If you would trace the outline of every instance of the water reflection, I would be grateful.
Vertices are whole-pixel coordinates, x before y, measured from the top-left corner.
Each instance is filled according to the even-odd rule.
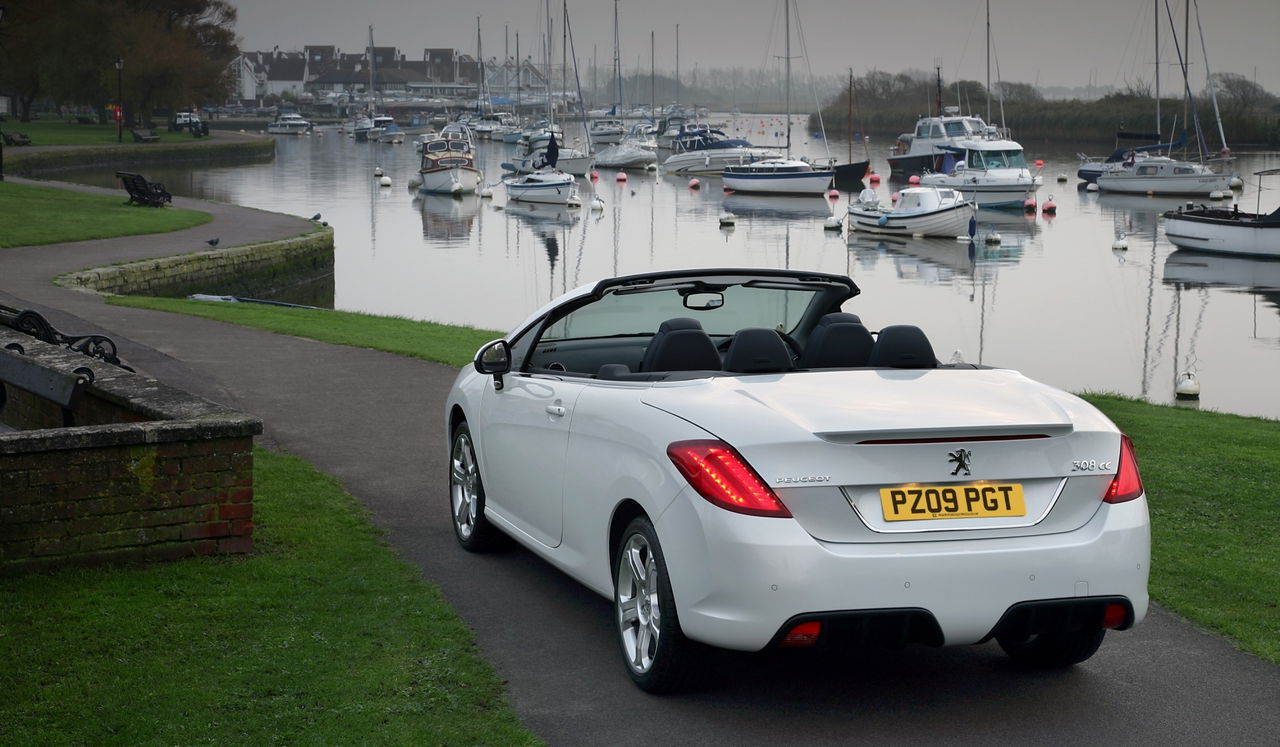
[[[1090,193],[1069,183],[1052,187],[1058,215],[982,209],[972,248],[967,241],[875,238],[823,230],[828,215],[844,216],[850,193],[837,200],[724,194],[719,178],[700,178],[701,189],[689,189],[689,178],[633,171],[621,182],[610,169],[598,181],[578,180],[585,204],[596,194],[605,201],[602,211],[509,204],[500,188],[493,200],[419,195],[406,187],[419,165],[412,147],[360,144],[326,130],[318,137],[280,139],[275,162],[242,166],[143,168],[144,175],[163,182],[176,194],[232,202],[306,217],[320,211],[335,229],[334,305],[340,308],[505,330],[561,291],[608,276],[682,267],[748,266],[805,268],[852,274],[865,292],[848,305],[874,324],[911,323],[925,328],[943,359],[959,348],[967,359],[1018,368],[1033,377],[1070,390],[1106,390],[1173,402],[1172,384],[1193,349],[1205,407],[1280,417],[1272,379],[1280,366],[1280,331],[1274,264],[1187,257],[1166,242],[1160,214],[1183,203],[1180,199]],[[487,185],[497,182],[514,151],[502,143],[480,143],[476,155]],[[1044,173],[1074,173],[1078,148],[1064,147],[1062,154],[1028,154],[1046,161]],[[1235,168],[1244,174],[1280,165],[1280,154],[1242,156]],[[88,169],[57,178],[117,187],[109,170]],[[1253,208],[1258,186],[1246,179],[1245,191],[1234,199]],[[885,182],[872,187],[886,204],[900,183]],[[736,228],[721,230],[718,216],[727,209],[738,217]],[[372,175],[381,166],[393,186],[380,187]],[[872,152],[875,171],[889,173],[881,156]],[[1127,250],[1111,248],[1121,232],[1127,237]],[[1271,191],[1261,201],[1275,207]]]

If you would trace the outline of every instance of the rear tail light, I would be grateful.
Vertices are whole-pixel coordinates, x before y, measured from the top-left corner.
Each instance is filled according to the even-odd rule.
[[[1132,441],[1128,436],[1122,434],[1121,449],[1118,470],[1104,497],[1104,501],[1108,503],[1120,503],[1130,501],[1142,495],[1144,490],[1137,464]]]
[[[784,635],[778,644],[780,647],[789,648],[809,647],[817,644],[821,635],[822,625],[820,621],[808,621],[796,625]]]
[[[696,491],[711,503],[728,510],[749,515],[789,518],[791,514],[776,495],[742,457],[727,443],[716,440],[693,440],[672,443],[667,450],[667,454],[679,471]]]

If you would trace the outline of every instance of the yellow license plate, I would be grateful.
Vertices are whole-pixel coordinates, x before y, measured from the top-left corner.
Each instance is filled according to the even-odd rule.
[[[980,483],[976,484],[936,486],[924,485],[910,485],[880,489],[883,514],[886,521],[978,518],[1017,516],[1026,516],[1025,500],[1021,483]]]

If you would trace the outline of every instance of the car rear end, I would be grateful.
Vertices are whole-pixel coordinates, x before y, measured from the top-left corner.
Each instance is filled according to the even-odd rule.
[[[1145,616],[1150,545],[1148,513],[1132,446],[1106,418],[1082,400],[1002,370],[875,371],[867,370],[728,379],[710,383],[698,398],[655,390],[651,403],[702,425],[728,452],[711,460],[676,450],[673,460],[681,470],[728,470],[727,477],[692,482],[685,500],[676,500],[656,522],[666,547],[682,628],[693,639],[739,650],[868,642],[955,645],[1000,638],[1002,644],[1068,631],[1130,628]],[[753,475],[756,486],[734,487]]]

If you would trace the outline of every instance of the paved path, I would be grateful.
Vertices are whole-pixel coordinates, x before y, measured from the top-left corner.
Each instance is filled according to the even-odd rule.
[[[1275,744],[1280,726],[1280,669],[1236,650],[1159,608],[1135,631],[1109,635],[1096,657],[1066,673],[1028,674],[1012,671],[995,645],[938,650],[918,648],[838,659],[789,659],[736,655],[719,656],[717,685],[687,696],[659,698],[640,693],[626,678],[611,634],[610,605],[520,549],[490,556],[470,556],[457,547],[448,524],[443,400],[455,372],[446,367],[371,351],[340,347],[191,317],[107,305],[94,295],[57,288],[48,282],[55,274],[109,263],[203,249],[205,238],[220,236],[224,246],[298,234],[307,220],[175,197],[175,205],[214,212],[213,223],[169,234],[0,250],[0,303],[42,310],[63,332],[104,331],[119,343],[122,357],[147,375],[263,417],[266,441],[306,459],[337,478],[367,506],[401,556],[423,569],[475,632],[482,651],[509,683],[510,698],[523,721],[553,745],[727,744],[976,743]]]

